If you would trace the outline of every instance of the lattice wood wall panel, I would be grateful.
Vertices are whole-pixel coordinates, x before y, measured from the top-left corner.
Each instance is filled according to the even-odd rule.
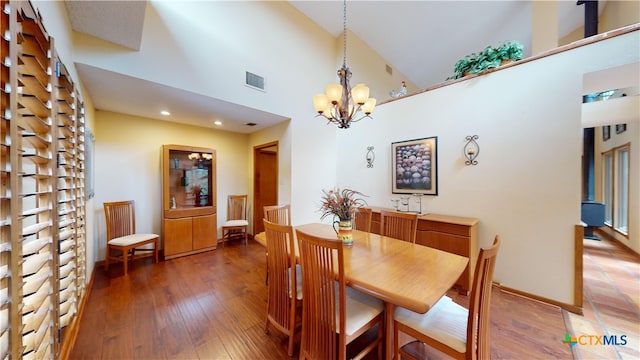
[[[29,2],[2,0],[2,127],[0,168],[2,173],[0,226],[2,237],[0,241],[0,359],[56,359],[65,335],[64,329],[75,321],[79,303],[85,295],[85,252],[86,246],[84,180],[84,112],[74,83],[55,51],[53,38],[48,35],[41,21]]]

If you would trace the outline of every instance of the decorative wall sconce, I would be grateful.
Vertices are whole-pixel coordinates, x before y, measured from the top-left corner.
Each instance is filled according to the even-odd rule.
[[[479,153],[479,144],[475,141],[479,138],[478,135],[474,135],[470,136],[466,136],[465,141],[466,139],[466,144],[463,149],[464,155],[467,159],[465,162],[466,165],[477,165],[478,163],[476,159]]]
[[[375,155],[373,151],[374,149],[374,147],[372,146],[368,146],[367,149],[366,158],[367,164],[367,168],[371,168],[373,167],[373,163],[375,159]]]

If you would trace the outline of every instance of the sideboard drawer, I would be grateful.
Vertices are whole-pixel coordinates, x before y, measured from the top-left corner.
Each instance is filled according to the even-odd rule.
[[[420,220],[418,223],[418,231],[432,231],[451,234],[463,236],[469,236],[470,227],[466,225],[455,224],[451,223],[431,221]]]

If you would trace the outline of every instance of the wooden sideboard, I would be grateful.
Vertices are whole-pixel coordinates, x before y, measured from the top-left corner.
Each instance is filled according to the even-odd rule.
[[[471,289],[473,277],[473,272],[475,268],[478,251],[477,237],[479,219],[473,218],[434,214],[423,214],[418,216],[418,220],[416,243],[448,252],[467,257],[469,260],[467,267],[454,286],[461,294],[468,294]],[[373,211],[372,217],[371,232],[379,234],[380,226],[380,210],[383,208],[372,207]]]

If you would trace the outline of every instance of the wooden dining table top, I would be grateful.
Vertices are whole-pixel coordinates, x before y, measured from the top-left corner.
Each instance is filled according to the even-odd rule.
[[[353,245],[344,247],[344,274],[348,286],[392,304],[419,313],[425,313],[450,289],[462,273],[468,262],[468,258],[428,247],[372,233],[353,230]],[[316,223],[298,225],[293,228],[316,236],[327,238],[337,238],[336,233],[331,225]],[[265,241],[264,234],[255,238],[260,242]],[[296,241],[296,254],[298,253]]]

